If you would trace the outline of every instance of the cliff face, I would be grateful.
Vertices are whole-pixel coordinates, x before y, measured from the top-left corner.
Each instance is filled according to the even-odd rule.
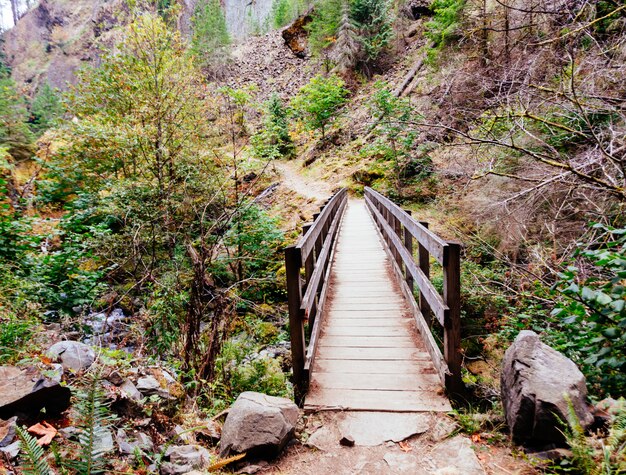
[[[64,89],[75,80],[75,72],[83,63],[97,61],[101,47],[112,44],[115,33],[114,27],[121,23],[128,13],[123,0],[42,0],[39,5],[19,20],[15,27],[7,31],[3,36],[6,60],[13,70],[13,77],[17,83],[25,85],[27,90],[32,93],[40,85],[47,82],[53,87]]]

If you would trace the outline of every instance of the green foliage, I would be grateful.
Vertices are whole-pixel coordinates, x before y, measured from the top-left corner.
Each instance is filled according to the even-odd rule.
[[[610,394],[623,394],[626,387],[626,287],[624,283],[626,278],[626,229],[607,228],[596,224],[596,229],[602,230],[606,235],[601,245],[591,248],[580,246],[576,254],[583,262],[590,264],[594,269],[592,276],[581,276],[578,266],[571,266],[561,273],[557,287],[566,298],[558,303],[553,315],[562,321],[568,332],[566,347],[570,352],[577,353],[591,384],[600,384],[603,389]]]
[[[79,418],[77,422],[79,446],[79,459],[74,461],[67,463],[81,475],[88,475],[100,473],[104,473],[107,459],[100,443],[109,431],[108,425],[115,418],[110,415],[105,397],[99,386],[100,380],[98,376],[94,374],[87,388],[77,392],[76,403],[76,409]]]
[[[24,95],[19,93],[14,82],[11,78],[7,68],[0,68],[0,147],[5,148],[12,157],[16,159],[27,159],[31,157],[33,153],[33,143],[34,139],[27,125],[28,115]]]
[[[369,67],[388,46],[393,34],[392,27],[391,4],[388,0],[322,0],[316,4],[312,20],[308,26],[309,34],[309,43],[314,54],[323,54],[328,47],[336,44],[335,56],[342,72],[348,67],[352,67],[358,63],[365,72],[369,74]]]
[[[316,3],[315,8],[312,14],[312,20],[307,26],[309,33],[309,44],[311,49],[314,54],[319,54],[335,42],[337,33],[340,23],[343,5],[343,0],[322,0]]]
[[[226,55],[225,47],[230,44],[230,37],[228,33],[225,17],[219,0],[202,0],[197,4],[192,21],[193,31],[191,45],[191,52],[200,66],[208,66],[217,63],[223,63]]]
[[[19,318],[12,312],[5,315],[0,314],[0,364],[5,364],[14,362],[21,350],[30,340],[36,326],[36,321],[28,319]]]
[[[387,0],[352,0],[350,5],[351,7],[351,17],[354,22],[359,33],[358,38],[363,47],[366,62],[370,62],[378,58],[382,51],[387,48],[393,34],[390,11],[390,2]]]
[[[267,159],[273,159],[281,157],[291,157],[295,152],[295,147],[289,133],[288,118],[288,112],[281,99],[277,94],[273,94],[270,99],[266,102],[265,107],[264,128],[258,133],[252,137],[251,141],[254,153],[260,158]]]
[[[221,367],[224,375],[223,380],[227,385],[226,389],[229,396],[235,396],[245,391],[258,391],[269,395],[286,397],[290,396],[291,387],[277,359],[257,356],[252,359],[248,359],[248,355],[253,354],[260,348],[257,343],[241,334],[224,345],[223,351],[218,363]]]
[[[64,111],[58,92],[51,88],[49,84],[45,83],[38,91],[30,107],[30,117],[29,124],[30,128],[35,135],[39,136],[54,125],[57,119],[61,117]]]
[[[320,129],[322,134],[322,138],[324,138],[326,129],[332,122],[336,116],[339,108],[346,103],[349,92],[345,87],[344,81],[336,75],[332,75],[325,77],[321,75],[317,75],[306,85],[301,88],[297,96],[292,100],[292,104],[298,116],[303,119],[307,127],[312,130]]]
[[[612,420],[608,436],[598,444],[593,442],[587,437],[570,400],[568,400],[568,407],[567,422],[563,422],[565,437],[573,456],[563,459],[558,466],[552,468],[557,473],[578,473],[588,475],[614,475],[623,474],[626,469],[626,412],[622,409]]]
[[[27,432],[27,430],[19,426],[16,426],[16,432],[21,443],[20,446],[21,452],[25,459],[20,467],[25,475],[53,475],[54,473],[45,458],[44,449],[38,444],[36,439]]]
[[[434,14],[432,18],[426,25],[426,36],[438,47],[446,45],[455,35],[459,25],[461,13],[465,4],[465,0],[434,0],[431,4],[431,8]]]
[[[274,0],[272,4],[272,17],[273,27],[277,29],[285,26],[301,14],[303,13],[307,5],[306,0]]]

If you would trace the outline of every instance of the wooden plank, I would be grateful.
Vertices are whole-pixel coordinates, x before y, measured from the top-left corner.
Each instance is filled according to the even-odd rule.
[[[426,367],[432,368],[429,363],[429,358],[427,354],[424,354],[424,361],[414,360],[397,361],[389,360],[374,361],[368,360],[353,360],[348,364],[344,361],[317,357],[312,368],[313,373],[322,372],[330,372],[343,374],[362,373],[367,372],[371,374],[382,374],[391,375],[415,373],[418,374]]]
[[[395,375],[392,379],[387,375],[380,374],[358,373],[349,374],[323,373],[314,373],[311,379],[311,386],[319,386],[325,389],[380,390],[407,391],[424,391],[426,390],[436,392],[441,389],[441,383],[437,375],[429,374],[407,374]]]
[[[444,397],[432,391],[401,391],[332,389],[328,391],[313,391],[307,396],[304,407],[306,411],[319,410],[337,410],[345,408],[358,410],[413,412],[449,412],[451,408],[449,401]]]
[[[360,347],[364,348],[371,347],[396,347],[415,348],[416,344],[414,338],[407,336],[383,337],[334,336],[330,335],[324,336],[324,346],[331,347]]]
[[[322,340],[317,350],[317,357],[326,359],[345,360],[373,360],[377,361],[396,360],[400,360],[404,361],[411,360],[422,360],[431,356],[426,353],[415,348],[388,348],[370,347],[366,348],[350,347],[338,348],[340,347],[327,347]]]
[[[384,328],[398,328],[403,329],[409,332],[411,327],[412,322],[408,319],[403,320],[386,318],[370,319],[357,320],[355,319],[340,319],[334,318],[328,320],[328,325],[325,329],[346,327],[353,328],[371,327]]]
[[[407,331],[405,328],[395,328],[373,327],[364,327],[360,328],[352,327],[332,328],[332,327],[324,330],[323,332],[324,336],[328,335],[339,336],[397,336],[406,335]]]

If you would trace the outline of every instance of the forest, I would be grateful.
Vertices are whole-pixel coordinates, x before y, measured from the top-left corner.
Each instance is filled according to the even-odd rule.
[[[461,242],[461,347],[464,394],[444,416],[474,449],[479,473],[552,473],[617,474],[626,472],[626,6],[621,0],[258,0],[242,14],[239,2],[211,0],[12,1],[0,3],[4,22],[0,66],[0,474],[181,473],[254,473],[238,453],[216,449],[225,416],[242,393],[252,392],[299,401],[293,387],[284,249],[297,241],[324,201],[344,187],[353,199],[362,199],[366,186],[380,192],[449,241]],[[533,330],[545,343],[575,364],[584,377],[593,424],[583,423],[572,402],[558,428],[563,440],[550,447],[521,448],[504,414],[500,372],[506,351],[522,330]],[[313,437],[314,416],[302,415],[292,444],[258,473],[324,473],[298,464],[322,455],[305,444]],[[59,415],[33,399],[16,412],[8,382],[17,373],[54,385],[67,401]],[[475,473],[468,468],[450,472],[387,464],[382,468],[359,471],[352,467],[336,473]],[[432,281],[438,291],[444,288],[443,268],[432,260]],[[173,449],[190,446],[206,464],[192,463]],[[398,454],[411,455],[410,442],[399,442]]]

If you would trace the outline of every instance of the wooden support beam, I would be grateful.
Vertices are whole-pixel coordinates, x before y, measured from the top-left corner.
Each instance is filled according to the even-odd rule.
[[[461,348],[460,293],[460,254],[461,246],[457,243],[448,243],[447,250],[447,264],[444,268],[444,302],[448,308],[444,315],[444,354],[450,373],[446,378],[446,388],[450,396],[458,396],[464,394],[464,386],[462,380],[461,370],[462,360]]]
[[[306,345],[305,341],[304,326],[300,308],[301,302],[301,283],[300,279],[301,259],[300,249],[295,246],[290,246],[285,249],[285,259],[289,318],[294,390],[297,402],[302,404],[307,386],[307,376],[304,369]]]
[[[428,280],[430,279],[430,257],[427,248],[418,242],[418,266]],[[432,324],[432,311],[427,299],[424,294],[420,291],[419,303],[420,309],[424,318],[429,328]],[[427,222],[419,222],[424,228],[428,229],[429,225]]]
[[[403,227],[404,233],[404,245],[407,250],[412,257],[413,255],[413,237],[409,230],[405,227]],[[404,270],[405,280],[412,294],[414,290],[414,280],[409,270],[407,265],[405,263]],[[408,215],[412,214],[410,210],[404,210]]]

